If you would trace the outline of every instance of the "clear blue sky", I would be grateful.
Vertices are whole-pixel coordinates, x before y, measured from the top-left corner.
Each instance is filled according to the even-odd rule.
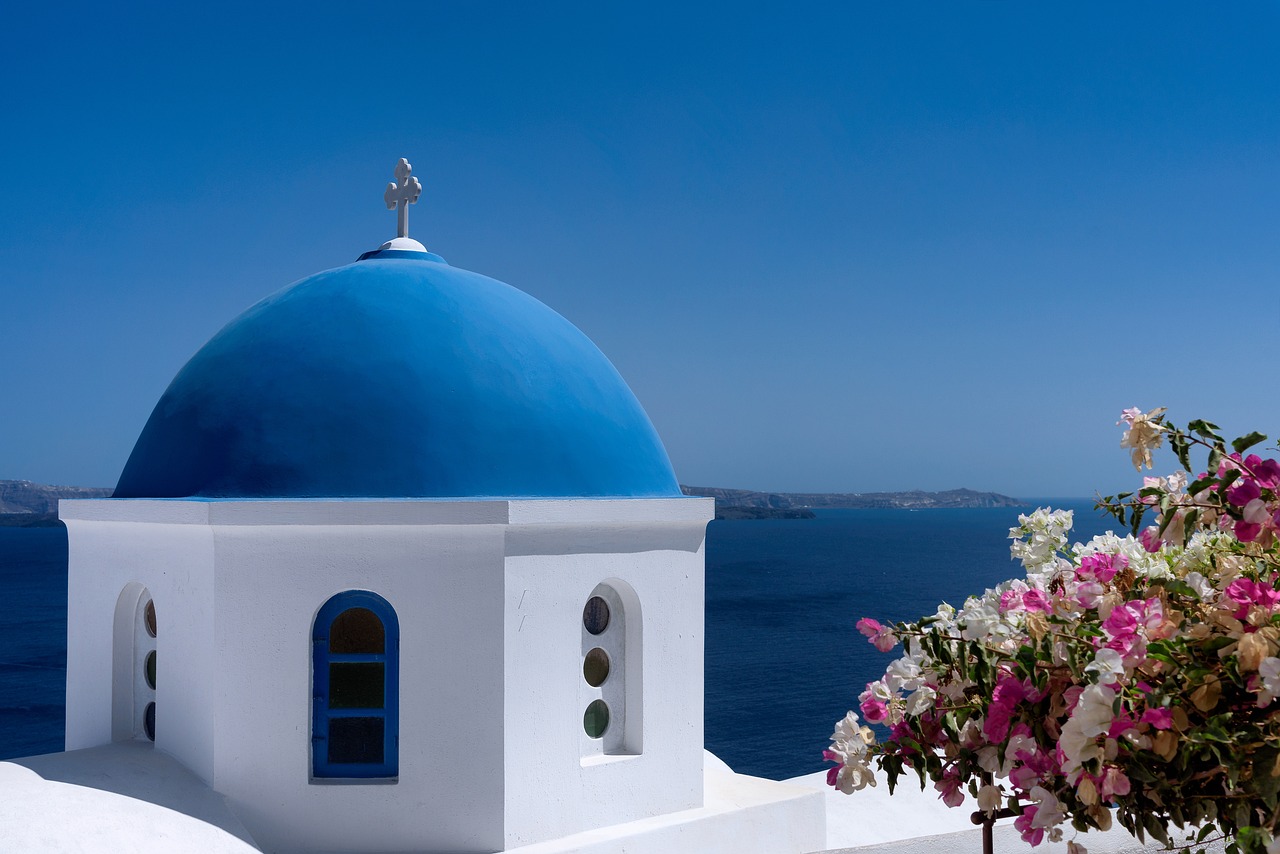
[[[1168,405],[1175,420],[1208,416],[1234,431],[1280,432],[1280,388],[1274,370],[1280,302],[1280,5],[1269,3],[878,3],[690,5],[310,3],[279,11],[267,5],[8,4],[0,17],[0,478],[112,486],[155,402],[187,358],[241,309],[295,279],[350,261],[395,233],[380,196],[398,156],[409,157],[425,188],[411,215],[411,233],[451,262],[522,287],[582,327],[615,363],[651,414],[683,483],[780,490],[858,491],[968,487],[1024,495],[1084,495],[1134,482],[1113,423],[1122,407]]]

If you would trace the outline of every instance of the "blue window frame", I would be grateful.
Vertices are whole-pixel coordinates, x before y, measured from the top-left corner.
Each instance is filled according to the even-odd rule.
[[[386,778],[398,775],[398,680],[399,630],[395,611],[383,598],[369,591],[346,591],[333,596],[318,611],[313,628],[313,670],[312,777],[319,778]]]

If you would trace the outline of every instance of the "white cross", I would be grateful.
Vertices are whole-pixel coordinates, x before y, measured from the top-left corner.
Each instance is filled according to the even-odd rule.
[[[401,158],[393,171],[397,181],[388,184],[384,194],[384,200],[389,210],[396,209],[398,213],[397,238],[408,238],[408,204],[416,203],[421,192],[421,185],[417,177],[411,177],[412,167],[405,158]]]

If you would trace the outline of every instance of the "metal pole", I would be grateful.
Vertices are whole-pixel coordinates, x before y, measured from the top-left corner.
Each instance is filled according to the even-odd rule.
[[[1018,816],[1022,812],[1009,809],[1001,809],[989,814],[983,811],[976,811],[971,814],[971,823],[982,826],[983,854],[994,854],[993,826],[998,819]]]

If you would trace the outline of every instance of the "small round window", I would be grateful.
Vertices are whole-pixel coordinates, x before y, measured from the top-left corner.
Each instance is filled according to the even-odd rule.
[[[146,630],[151,637],[157,637],[157,630],[156,613],[153,600],[148,600],[144,610],[144,623]]]
[[[147,654],[145,661],[144,670],[146,682],[150,689],[155,690],[156,686],[156,658],[157,654],[154,649]]]
[[[586,681],[591,687],[598,687],[603,684],[608,677],[610,670],[610,662],[608,654],[603,649],[596,647],[589,651],[584,659],[583,674]]]
[[[602,738],[608,728],[610,715],[608,706],[603,700],[597,699],[589,704],[584,714],[584,729],[590,738],[597,739]]]
[[[599,635],[607,629],[610,621],[610,610],[607,602],[601,596],[592,596],[585,605],[583,615],[583,622],[586,629],[591,635]]]
[[[148,739],[155,742],[155,703],[152,702],[147,705],[144,715],[144,730]]]

